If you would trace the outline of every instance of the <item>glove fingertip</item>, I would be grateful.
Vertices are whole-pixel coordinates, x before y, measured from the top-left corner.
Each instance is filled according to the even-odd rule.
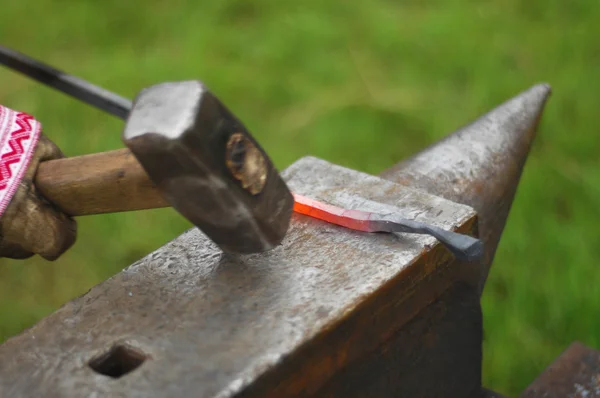
[[[51,245],[39,251],[39,255],[48,261],[54,261],[59,258],[75,244],[77,236],[77,224],[75,220],[70,218],[63,219],[57,226],[61,230],[55,234]]]

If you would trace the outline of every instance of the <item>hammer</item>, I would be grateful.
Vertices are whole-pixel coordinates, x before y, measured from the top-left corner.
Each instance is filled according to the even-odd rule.
[[[294,202],[292,194],[267,155],[240,120],[200,81],[188,81],[161,83],[142,90],[130,105],[128,101],[81,80],[63,73],[6,48],[0,47],[0,62],[20,71],[126,120],[122,138],[128,148],[106,152],[47,161],[40,164],[35,179],[35,186],[46,199],[71,216],[77,216],[157,208],[171,206],[201,230],[224,251],[236,253],[253,253],[267,251],[278,245],[286,234],[292,214]]]

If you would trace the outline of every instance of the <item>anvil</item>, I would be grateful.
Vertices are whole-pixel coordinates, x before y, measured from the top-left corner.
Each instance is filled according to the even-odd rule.
[[[550,89],[544,84],[532,87],[434,145],[375,177],[313,158],[301,159],[281,173],[292,190],[347,208],[366,208],[378,211],[393,209],[404,216],[485,240],[485,261],[467,262],[456,259],[433,237],[410,234],[364,234],[298,214],[292,217],[290,229],[280,246],[265,253],[237,256],[225,254],[194,228],[67,304],[31,328],[0,345],[0,395],[60,397],[100,396],[155,397],[175,396],[232,397],[481,397],[482,319],[479,298]]]

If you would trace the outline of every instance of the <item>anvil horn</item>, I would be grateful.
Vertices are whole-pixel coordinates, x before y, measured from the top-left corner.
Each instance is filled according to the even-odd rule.
[[[551,92],[549,84],[538,84],[507,101],[471,123],[413,156],[382,172],[379,176],[392,181],[423,190],[446,199],[471,206],[478,212],[480,236],[485,246],[485,252],[482,258],[480,288],[483,289],[519,183],[523,168],[527,159],[546,102]]]

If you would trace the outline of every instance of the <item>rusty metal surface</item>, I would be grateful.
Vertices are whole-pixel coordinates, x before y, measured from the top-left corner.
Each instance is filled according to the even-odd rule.
[[[593,398],[600,397],[600,351],[592,349],[578,342],[574,342],[529,386],[521,396],[521,398]]]
[[[478,119],[410,158],[381,173],[383,178],[432,193],[458,203],[466,204],[474,208],[479,216],[480,236],[485,246],[480,285],[480,291],[484,287],[490,267],[510,210],[523,168],[529,153],[545,103],[551,92],[550,85],[540,83],[512,98]]]
[[[322,389],[312,397],[370,398],[481,398],[481,372],[483,323],[477,286],[467,286],[459,282],[454,284],[448,289],[433,303],[422,310],[391,338],[382,342],[373,353],[341,371]]]
[[[452,281],[448,275],[435,276],[438,272],[456,273],[460,267],[449,252],[431,236],[406,234],[369,234],[352,231],[296,214],[282,245],[267,253],[238,256],[224,255],[197,228],[189,231],[63,307],[31,328],[0,346],[0,396],[89,397],[137,397],[182,396],[221,397],[244,396],[245,389],[282,368],[292,375],[289,379],[278,380],[269,396],[305,396],[311,388],[319,388],[349,361],[362,357],[386,340],[421,307],[435,299]],[[468,233],[475,231],[476,216],[472,208],[313,158],[303,158],[282,173],[293,191],[342,206],[381,212],[392,210],[406,218],[425,221],[442,228]],[[87,365],[92,359],[96,368],[110,375],[136,368],[118,379],[99,374]],[[307,345],[315,348],[318,354],[293,362]],[[352,317],[361,324],[341,329],[337,326]],[[413,296],[419,299],[407,304]]]

